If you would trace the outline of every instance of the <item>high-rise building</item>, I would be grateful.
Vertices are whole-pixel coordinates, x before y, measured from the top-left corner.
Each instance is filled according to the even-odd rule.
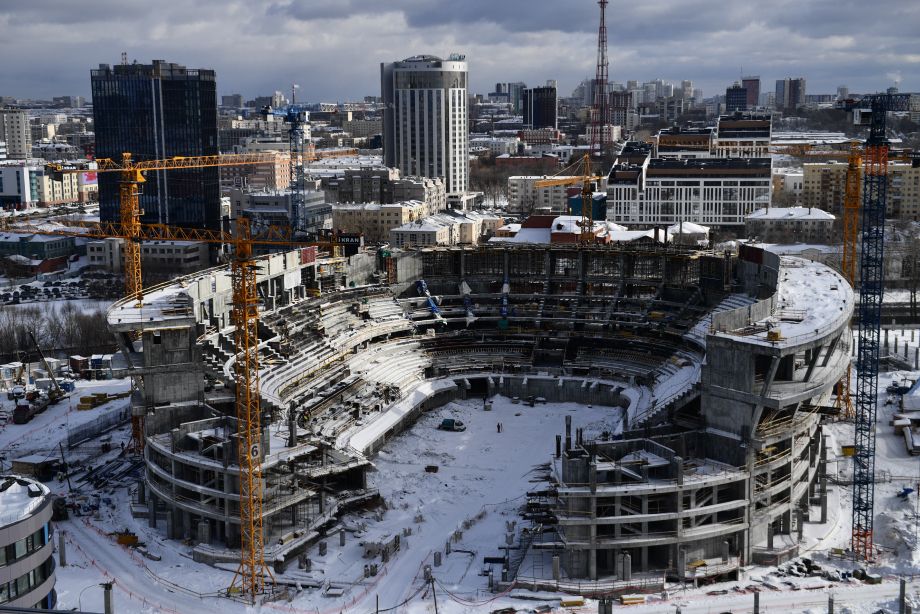
[[[223,95],[221,98],[221,106],[231,108],[243,108],[243,99],[242,95],[238,94],[232,94],[230,95]]]
[[[32,142],[30,121],[26,111],[11,109],[0,109],[0,141],[6,142],[7,157],[14,159],[26,159],[32,156]]]
[[[467,192],[469,181],[469,144],[467,88],[468,68],[464,55],[452,54],[446,60],[428,55],[414,56],[398,62],[381,64],[381,88],[384,107],[383,140],[385,166],[399,168],[402,174],[444,178],[448,192]]]
[[[849,90],[848,86],[844,85],[837,86],[837,100],[844,100],[849,98]]]
[[[500,82],[495,84],[495,93],[507,94],[507,100],[512,106],[512,112],[516,113],[520,113],[522,108],[523,95],[523,91],[526,87],[526,84],[522,82]]]
[[[747,98],[746,102],[748,111],[758,106],[759,102],[761,86],[761,81],[759,76],[747,76],[742,78],[741,85],[747,90]]]
[[[96,157],[120,159],[123,152],[130,152],[134,160],[159,159],[175,156],[217,155],[218,151],[216,80],[214,70],[188,68],[156,59],[150,64],[100,65],[99,69],[90,71],[96,141]],[[163,223],[177,226],[220,228],[220,200],[219,167],[147,172],[140,200],[143,223]],[[118,174],[104,173],[99,175],[100,219],[104,221],[118,221]]]
[[[775,96],[775,105],[777,109],[788,111],[793,111],[805,105],[806,82],[804,77],[798,78],[787,78],[776,81]]]
[[[743,111],[747,109],[747,105],[748,93],[746,88],[741,86],[737,81],[732,86],[726,89],[726,113],[732,113],[736,111]]]
[[[555,86],[546,85],[541,87],[527,88],[523,90],[523,122],[525,127],[535,128],[557,128],[557,90]]]

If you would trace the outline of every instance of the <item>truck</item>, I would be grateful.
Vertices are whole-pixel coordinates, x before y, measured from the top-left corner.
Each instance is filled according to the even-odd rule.
[[[440,430],[455,432],[461,432],[466,430],[466,426],[462,421],[451,418],[444,418],[437,428]]]

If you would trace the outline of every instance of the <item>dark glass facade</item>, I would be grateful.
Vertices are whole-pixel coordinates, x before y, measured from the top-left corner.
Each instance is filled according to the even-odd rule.
[[[91,73],[96,143],[96,157],[120,159],[123,152],[130,152],[134,160],[160,159],[175,156],[217,155],[218,150],[216,78],[213,70],[193,70],[174,64],[155,60],[152,64],[102,65]],[[166,223],[174,226],[216,229],[220,227],[220,201],[219,168],[205,168],[147,172],[140,197],[143,223]],[[100,173],[99,178],[100,217],[104,221],[118,221],[118,173]]]
[[[736,111],[745,111],[747,108],[747,89],[737,84],[726,89],[726,113],[732,113]]]
[[[523,89],[523,122],[525,126],[529,126],[535,129],[544,128],[557,128],[557,91],[555,87],[540,87]]]

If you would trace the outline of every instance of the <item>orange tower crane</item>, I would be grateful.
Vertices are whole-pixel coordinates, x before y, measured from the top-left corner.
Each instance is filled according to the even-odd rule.
[[[841,268],[844,277],[855,289],[857,257],[856,248],[858,239],[861,177],[861,154],[859,144],[854,141],[850,145],[845,183],[845,195],[843,211],[843,247]],[[846,418],[852,418],[854,414],[851,392],[851,368],[848,367],[843,379],[837,386],[836,405]]]

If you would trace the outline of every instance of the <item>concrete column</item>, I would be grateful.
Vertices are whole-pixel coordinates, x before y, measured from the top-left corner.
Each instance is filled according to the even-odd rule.
[[[61,567],[67,567],[66,550],[66,546],[65,539],[66,531],[58,529],[58,562]]]
[[[151,492],[148,498],[148,523],[149,527],[153,528],[157,528],[157,509],[158,505],[156,496]]]
[[[774,530],[773,523],[769,523],[767,527],[767,545],[768,549],[772,549],[774,546]]]
[[[114,606],[112,590],[113,582],[103,583],[104,595],[104,614],[114,614]]]
[[[827,522],[827,508],[828,504],[827,499],[827,449],[822,435],[820,442],[821,449],[820,452],[819,475],[819,492],[821,512],[820,519],[821,524]]]
[[[906,578],[900,578],[898,610],[899,614],[905,614],[906,606]]]
[[[631,580],[632,565],[631,560],[631,556],[628,552],[624,552],[622,556],[623,560],[622,567],[622,575],[621,579],[627,581]]]
[[[139,504],[144,504],[146,500],[146,491],[144,479],[142,478],[138,480],[137,487],[137,500]]]
[[[759,593],[755,591],[754,595],[754,599],[753,614],[760,614]]]

